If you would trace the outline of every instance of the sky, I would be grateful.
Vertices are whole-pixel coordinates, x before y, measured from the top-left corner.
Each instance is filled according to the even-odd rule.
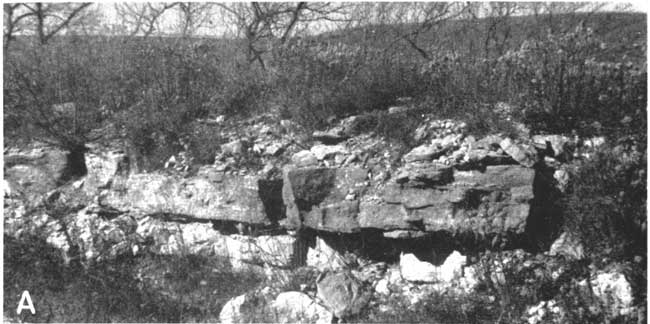
[[[607,2],[602,8],[603,11],[620,11],[624,6],[628,11],[643,12],[647,13],[650,9],[650,1],[619,1]],[[116,2],[99,2],[94,5],[103,17],[103,21],[110,25],[118,26],[122,24],[122,20],[115,9]],[[227,32],[226,27],[222,19],[218,18],[219,13],[214,13],[215,18],[211,20],[212,24],[206,23],[204,27],[196,32],[196,34],[203,35],[223,36],[224,33]],[[171,33],[175,30],[178,23],[178,14],[174,11],[164,13],[160,20],[161,30],[165,33]],[[143,3],[147,1],[129,1],[129,3]]]

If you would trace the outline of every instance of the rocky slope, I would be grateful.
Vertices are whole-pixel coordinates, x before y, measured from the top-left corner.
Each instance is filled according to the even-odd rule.
[[[290,280],[297,270],[308,266],[319,274],[315,287],[305,287],[302,292],[282,292],[273,287],[234,298],[221,311],[222,322],[247,321],[252,302],[277,315],[276,321],[331,322],[333,318],[350,318],[371,303],[388,303],[387,296],[404,295],[412,304],[435,291],[457,291],[468,295],[484,281],[503,285],[513,273],[497,267],[520,265],[519,272],[538,267],[552,287],[562,276],[564,258],[580,259],[579,243],[554,243],[547,261],[531,261],[537,258],[520,250],[542,245],[549,249],[551,241],[539,241],[554,224],[542,224],[553,219],[552,209],[544,208],[551,191],[561,194],[566,188],[571,160],[583,158],[599,139],[584,140],[556,135],[529,136],[523,127],[516,138],[495,134],[480,137],[469,134],[465,122],[436,119],[402,107],[384,115],[351,116],[309,136],[289,121],[264,116],[245,121],[208,121],[215,127],[222,127],[222,137],[231,139],[216,153],[214,165],[201,166],[194,174],[189,171],[187,151],[169,160],[168,169],[153,173],[131,173],[128,156],[118,149],[92,147],[85,157],[87,175],[80,179],[66,180],[67,153],[47,147],[5,151],[5,236],[39,235],[62,251],[67,260],[82,259],[82,263],[93,263],[127,254],[194,254],[228,259],[234,269],[257,271],[276,283]],[[610,311],[622,315],[633,311],[629,283],[616,272],[598,275],[591,287],[599,299],[615,298]],[[377,135],[377,124],[402,118],[417,118],[421,125],[411,132],[413,148],[403,154],[404,148]],[[486,247],[510,250],[489,259],[465,256],[455,250],[475,256]],[[536,321],[545,306],[561,317],[561,312],[552,307],[552,299],[530,309],[530,318]],[[304,305],[300,310],[286,305]]]

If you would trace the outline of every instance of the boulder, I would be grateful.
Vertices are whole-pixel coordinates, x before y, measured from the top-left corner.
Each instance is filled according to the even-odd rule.
[[[226,324],[242,323],[246,322],[246,315],[244,312],[244,306],[246,302],[246,294],[231,298],[223,307],[219,315],[219,319],[221,323]]]
[[[536,151],[534,147],[530,145],[522,143],[517,144],[513,140],[509,138],[504,138],[499,144],[502,149],[517,162],[522,165],[531,168],[537,163],[538,156]]]
[[[413,282],[427,282],[429,283],[436,282],[438,277],[438,267],[437,267],[430,263],[421,261],[413,254],[403,254],[403,252],[400,256],[400,270],[402,278],[408,281]]]
[[[421,145],[414,148],[408,153],[403,157],[404,161],[408,163],[412,162],[423,161],[430,161],[443,155],[447,150],[447,148],[440,147],[437,145]]]
[[[549,251],[549,255],[553,256],[558,255],[562,255],[570,259],[579,260],[585,257],[585,254],[583,245],[578,238],[574,235],[568,232],[563,232],[552,244]]]
[[[298,167],[304,167],[313,166],[318,164],[318,160],[314,154],[311,151],[307,150],[303,150],[294,154],[291,159],[292,163],[296,165]]]
[[[317,296],[323,303],[337,318],[342,319],[358,314],[368,303],[372,293],[369,289],[347,272],[326,272],[317,279]]]
[[[339,154],[347,154],[349,153],[345,147],[341,145],[326,145],[320,144],[312,147],[310,150],[318,160],[323,160],[329,157]]]
[[[453,251],[445,260],[443,264],[439,268],[439,275],[438,279],[443,282],[451,282],[463,276],[463,268],[467,262],[467,257],[462,255],[457,251]]]
[[[333,319],[333,314],[324,307],[315,302],[311,297],[301,292],[291,291],[280,293],[272,303],[271,308],[276,317],[273,322],[280,323],[305,323],[328,324],[332,323]]]
[[[441,266],[435,266],[430,263],[421,261],[413,254],[400,254],[400,269],[402,277],[406,280],[412,282],[435,283],[437,282],[450,283],[464,276],[462,271],[467,261],[467,257],[462,255],[457,251],[453,251],[446,259]]]
[[[389,107],[388,112],[390,114],[396,114],[405,113],[413,109],[407,106],[392,106],[394,107]]]
[[[223,155],[228,156],[235,156],[242,155],[245,151],[246,147],[246,143],[242,140],[238,139],[221,145],[221,151]]]
[[[264,155],[273,156],[277,156],[283,152],[285,148],[285,144],[278,142],[274,142],[265,147],[264,151]]]
[[[112,185],[100,198],[100,204],[125,211],[137,209],[147,214],[170,214],[181,215],[192,218],[235,221],[239,222],[257,224],[272,224],[265,210],[264,203],[260,194],[261,180],[254,176],[224,175],[222,181],[218,182],[201,176],[184,178],[174,175],[168,175],[157,173],[148,174],[133,174],[127,177],[115,178]]]
[[[634,310],[633,303],[634,301],[632,288],[628,280],[626,279],[624,274],[617,271],[612,272],[606,272],[597,274],[594,279],[591,280],[591,286],[594,294],[600,299],[608,314],[613,317],[629,315]],[[580,283],[584,286],[586,282]]]

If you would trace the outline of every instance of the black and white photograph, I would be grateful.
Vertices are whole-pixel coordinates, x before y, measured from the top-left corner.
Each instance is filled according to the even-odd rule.
[[[107,2],[3,2],[2,98],[3,158],[2,321],[10,323],[353,323],[606,324],[647,322],[647,133],[647,5],[643,2]]]

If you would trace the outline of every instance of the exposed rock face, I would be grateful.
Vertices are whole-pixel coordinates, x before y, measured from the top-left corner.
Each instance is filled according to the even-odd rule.
[[[273,220],[266,214],[264,203],[260,195],[260,180],[253,176],[244,176],[224,175],[221,181],[213,181],[204,177],[195,177],[184,179],[179,177],[160,174],[134,174],[126,178],[114,179],[113,187],[101,197],[101,204],[122,210],[139,210],[144,213],[151,214],[161,213],[166,214],[185,215],[195,218],[205,219],[228,220],[256,224],[271,224]]]
[[[359,210],[359,200],[346,200],[346,196],[351,192],[361,192],[366,185],[367,170],[359,168],[343,168],[339,169],[327,168],[304,168],[302,169],[288,169],[284,170],[283,199],[286,206],[287,221],[286,226],[296,228],[302,225],[316,229],[332,231],[349,232],[357,231],[359,227],[356,217]]]
[[[113,178],[119,175],[128,175],[129,171],[129,165],[127,155],[120,151],[111,151],[107,152],[93,152],[86,154],[85,159],[87,170],[87,174],[84,187],[90,191],[94,191],[98,189],[104,188],[110,185]]]
[[[68,164],[68,152],[53,147],[43,146],[36,146],[26,150],[10,150],[4,154],[4,178],[14,190],[14,194],[23,193],[27,195],[27,201],[32,201],[36,200],[46,193],[56,188],[59,182],[65,175]]]
[[[288,222],[295,227],[301,225],[320,230],[347,232],[354,232],[364,228],[375,228],[387,231],[404,230],[448,231],[452,232],[471,231],[486,233],[499,233],[504,231],[523,232],[530,209],[529,204],[533,197],[532,189],[534,170],[515,165],[488,166],[485,171],[458,171],[448,167],[439,167],[433,164],[424,164],[417,167],[410,165],[404,171],[405,176],[398,176],[395,183],[389,182],[379,194],[379,200],[361,196],[368,188],[365,170],[358,168],[329,169],[321,168],[292,169],[285,172],[283,196],[287,209]],[[350,192],[356,192],[361,199],[346,200]]]
[[[502,149],[516,161],[522,165],[531,168],[537,163],[538,156],[535,148],[529,145],[522,143],[515,143],[511,138],[505,138],[499,144]]]

